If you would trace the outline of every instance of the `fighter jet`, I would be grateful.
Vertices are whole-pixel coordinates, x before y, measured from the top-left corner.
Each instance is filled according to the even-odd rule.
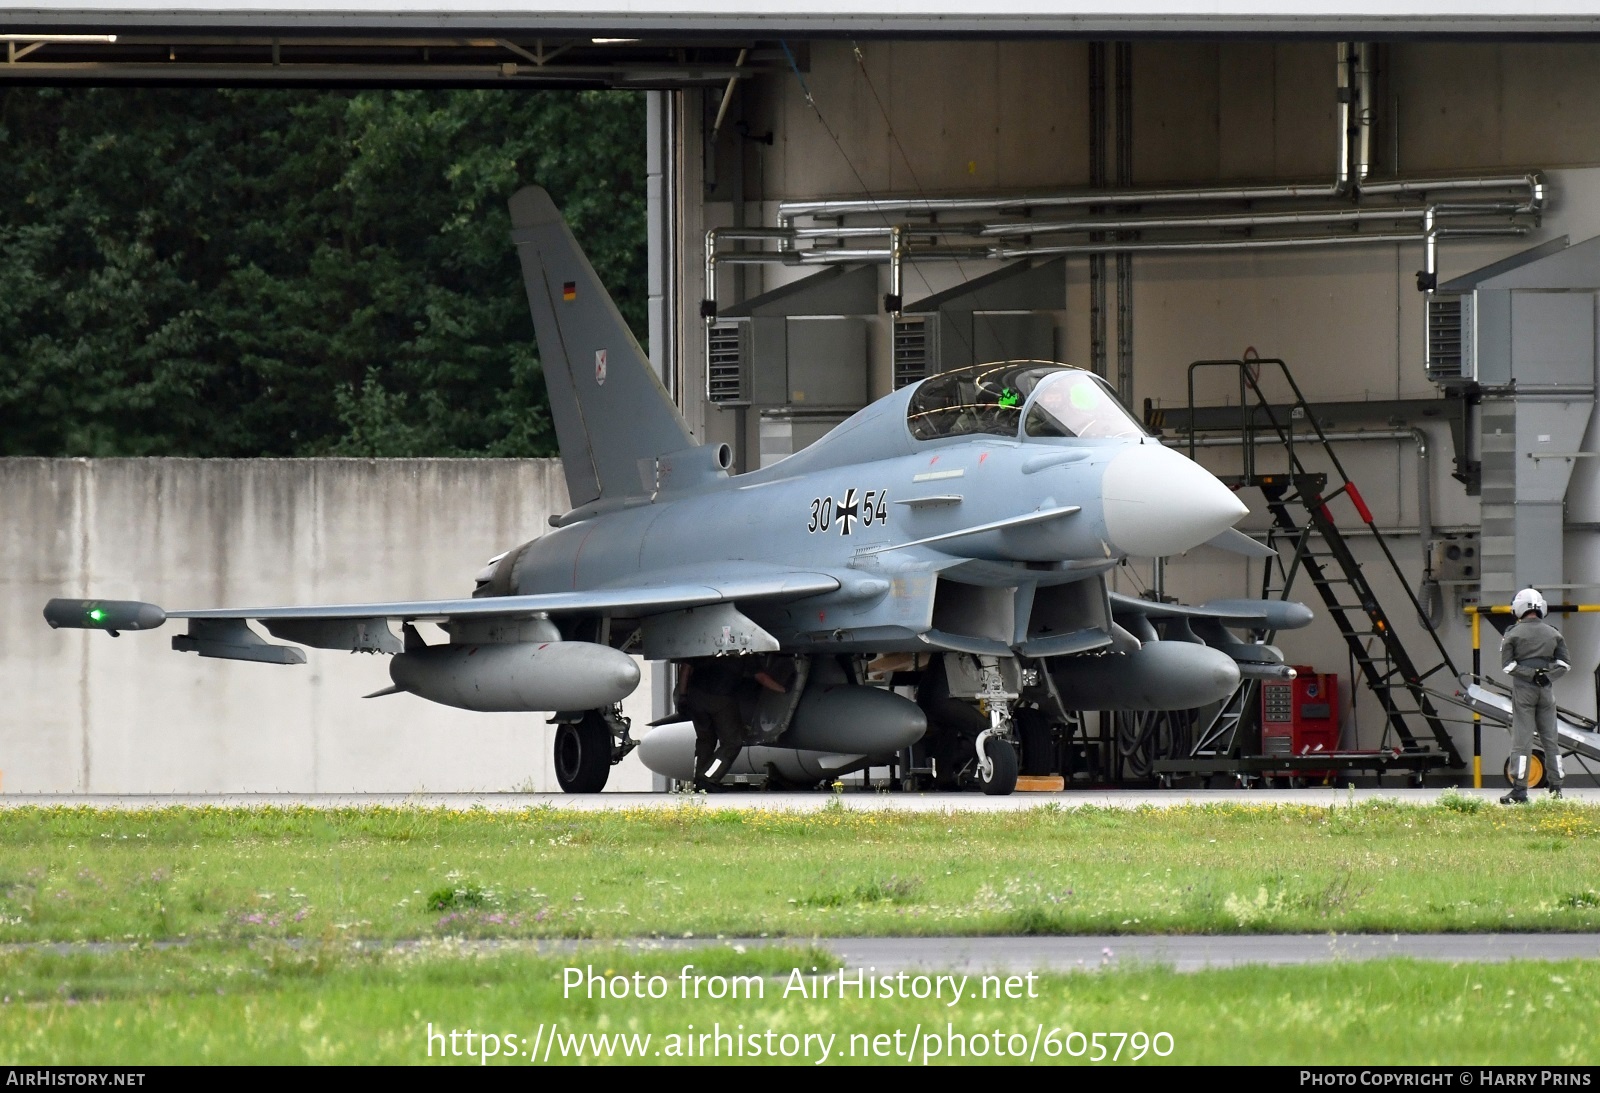
[[[1270,632],[1309,623],[1305,606],[1279,601],[1222,601],[1191,607],[1111,594],[1106,575],[1126,558],[1170,556],[1207,544],[1258,554],[1263,550],[1232,526],[1248,509],[1213,475],[1150,435],[1094,373],[1046,361],[999,361],[942,373],[877,400],[808,448],[764,469],[732,475],[729,446],[696,442],[546,191],[530,186],[511,198],[512,220],[571,502],[543,535],[494,557],[478,575],[470,597],[438,601],[171,610],[136,601],[52,599],[43,612],[50,626],[134,632],[186,620],[172,648],[211,657],[285,665],[305,663],[304,647],[389,654],[393,692],[478,712],[555,712],[555,769],[565,791],[599,792],[613,766],[638,745],[619,705],[641,679],[635,656],[670,662],[761,654],[793,658],[788,692],[744,697],[740,769],[811,785],[919,748],[944,786],[1010,793],[1018,775],[1016,711],[1187,709],[1226,699],[1244,676],[1286,676],[1278,650],[1231,631]],[[680,722],[644,734],[641,757],[650,768],[687,780],[693,776],[695,732]],[[416,624],[439,623],[449,640],[429,645]],[[871,669],[888,666],[893,687],[873,684]]]

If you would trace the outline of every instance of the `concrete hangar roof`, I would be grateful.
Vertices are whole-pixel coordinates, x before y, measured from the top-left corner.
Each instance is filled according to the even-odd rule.
[[[343,30],[349,31],[446,29],[556,33],[630,32],[655,36],[687,33],[934,34],[981,36],[998,34],[1135,35],[1423,35],[1600,34],[1600,0],[1320,0],[999,0],[990,4],[966,0],[554,0],[471,0],[453,5],[434,0],[190,0],[37,0],[33,3],[0,3],[0,21],[12,32],[104,28]]]
[[[952,0],[466,0],[452,5],[433,0],[62,0],[9,4],[0,0],[0,82],[315,85],[613,87],[656,88],[720,85],[733,78],[808,66],[804,39],[830,37],[945,37],[1062,36],[1095,39],[1150,37],[1443,37],[1542,38],[1600,37],[1600,0],[1269,0]]]

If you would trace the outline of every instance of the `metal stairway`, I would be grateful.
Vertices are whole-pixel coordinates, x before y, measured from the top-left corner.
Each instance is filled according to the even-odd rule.
[[[1326,503],[1346,493],[1390,560],[1394,560],[1353,483],[1345,481],[1340,488],[1325,494],[1326,476],[1318,475],[1270,476],[1260,484],[1276,527],[1285,532],[1295,549],[1280,586],[1272,588],[1270,565],[1262,589],[1265,598],[1287,598],[1298,571],[1303,570],[1318,592],[1331,620],[1344,640],[1363,682],[1378,700],[1388,727],[1407,752],[1424,748],[1412,724],[1419,720],[1454,767],[1462,764],[1442,718],[1427,691],[1426,680],[1441,673],[1452,685],[1457,673],[1449,657],[1430,630],[1440,661],[1427,671],[1420,671],[1397,634]],[[1304,524],[1297,524],[1292,508],[1301,508],[1310,516]],[[1314,549],[1319,540],[1325,549]]]
[[[1445,763],[1454,768],[1465,765],[1428,690],[1428,680],[1441,675],[1452,688],[1459,673],[1436,633],[1427,630],[1437,662],[1422,671],[1401,641],[1329,505],[1341,496],[1348,497],[1420,619],[1425,614],[1357,487],[1349,477],[1284,361],[1280,359],[1195,361],[1189,368],[1189,403],[1192,417],[1196,371],[1208,368],[1230,368],[1238,375],[1243,446],[1242,474],[1218,477],[1235,488],[1254,487],[1262,491],[1274,523],[1267,545],[1286,541],[1292,551],[1287,564],[1279,553],[1276,568],[1269,558],[1263,575],[1262,598],[1286,599],[1302,571],[1312,584],[1345,643],[1363,683],[1378,700],[1386,722],[1385,745],[1396,739],[1401,755],[1415,757],[1414,771]],[[1282,419],[1262,392],[1259,374],[1265,366],[1278,369],[1294,396],[1288,419]],[[1310,432],[1333,469],[1338,483],[1329,491],[1329,475],[1309,470],[1296,449],[1296,428]],[[1255,450],[1263,442],[1287,452],[1288,473],[1258,473]],[[1248,704],[1238,712],[1253,726],[1255,710]],[[1195,455],[1195,430],[1189,433],[1189,457]],[[1257,690],[1249,680],[1240,689]]]

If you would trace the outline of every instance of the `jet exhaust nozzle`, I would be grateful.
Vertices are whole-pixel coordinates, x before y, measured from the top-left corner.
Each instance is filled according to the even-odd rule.
[[[605,645],[575,641],[432,646],[394,656],[390,666],[391,678],[398,687],[419,697],[448,706],[482,712],[524,712],[598,709],[620,702],[638,686],[640,669],[632,657]]]
[[[1189,709],[1226,699],[1238,685],[1241,678],[1240,666],[1227,654],[1204,645],[1180,641],[1152,641],[1133,652],[1062,658],[1045,662],[1067,709],[1131,711]]]

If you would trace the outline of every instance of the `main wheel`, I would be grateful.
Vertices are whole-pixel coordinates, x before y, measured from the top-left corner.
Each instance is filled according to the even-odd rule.
[[[1049,719],[1043,712],[1032,708],[1023,707],[1013,710],[1013,720],[1020,747],[1019,768],[1022,773],[1035,776],[1045,776],[1059,773],[1058,749]]]
[[[557,726],[554,742],[554,763],[557,780],[563,790],[569,793],[596,793],[603,789],[609,776],[611,748],[611,730],[599,712],[589,710],[577,724],[564,723]]]
[[[1546,784],[1546,770],[1543,752],[1536,749],[1531,753],[1528,772],[1527,788],[1543,788]],[[1504,775],[1508,784],[1514,784],[1512,773],[1512,760],[1508,756],[1503,768]]]
[[[992,769],[990,777],[985,780],[981,765],[976,768],[974,776],[979,787],[985,795],[1009,795],[1014,791],[1018,780],[1019,764],[1016,750],[1008,741],[991,737],[984,744]]]

